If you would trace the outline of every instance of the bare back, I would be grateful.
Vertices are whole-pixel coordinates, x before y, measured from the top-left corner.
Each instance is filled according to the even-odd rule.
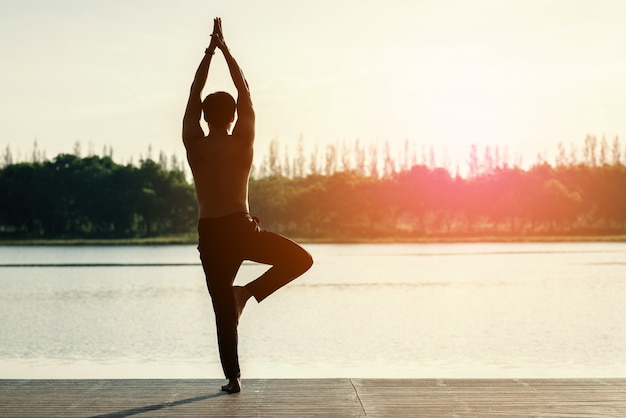
[[[210,218],[223,216],[239,212],[249,212],[248,199],[248,184],[253,158],[253,143],[238,137],[236,133],[232,135],[224,134],[212,134],[187,145],[187,158],[193,174],[198,204],[198,218]]]

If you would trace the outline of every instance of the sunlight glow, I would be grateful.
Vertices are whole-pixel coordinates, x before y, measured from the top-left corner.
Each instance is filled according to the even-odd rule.
[[[311,4],[269,0],[215,4],[192,0],[183,7],[172,1],[154,0],[147,9],[142,2],[130,4],[116,0],[100,5],[63,0],[53,3],[36,0],[37,8],[10,2],[0,6],[0,44],[6,57],[0,102],[5,118],[0,127],[0,150],[10,146],[15,154],[27,155],[35,137],[48,156],[70,151],[76,141],[93,142],[96,149],[112,145],[116,156],[137,157],[150,146],[167,154],[180,153],[180,121],[191,79],[208,39],[211,16],[222,15],[229,42],[249,81],[257,113],[257,142],[262,151],[274,137],[291,143],[302,135],[307,143],[359,139],[366,143],[389,141],[399,148],[407,138],[419,146],[444,148],[463,157],[471,145],[497,145],[532,156],[545,151],[554,151],[558,142],[576,143],[588,134],[624,137],[623,111],[626,107],[626,86],[620,79],[626,68],[622,52],[626,47],[626,4],[606,0],[593,3],[564,1],[514,0],[505,3],[491,0],[466,1],[319,1]],[[233,91],[232,84],[218,59],[206,88]],[[40,61],[47,62],[44,74],[37,67]],[[46,39],[46,48],[40,49],[41,39]]]

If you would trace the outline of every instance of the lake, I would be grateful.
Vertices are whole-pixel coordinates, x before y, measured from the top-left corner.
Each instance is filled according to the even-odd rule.
[[[480,243],[472,244],[306,244],[316,263],[306,274],[260,304],[250,300],[240,322],[240,356],[243,378],[372,377],[453,378],[626,377],[626,243]],[[195,245],[176,246],[70,246],[0,247],[0,378],[221,378],[212,308]],[[248,262],[242,266],[236,283],[243,284],[261,274],[268,267]]]

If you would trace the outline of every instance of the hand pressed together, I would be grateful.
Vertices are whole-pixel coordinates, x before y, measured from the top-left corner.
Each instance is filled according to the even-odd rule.
[[[210,52],[214,52],[215,48],[219,48],[223,53],[227,48],[222,31],[221,18],[217,17],[218,18],[214,18],[214,24],[213,31],[211,37],[211,41],[208,49]]]

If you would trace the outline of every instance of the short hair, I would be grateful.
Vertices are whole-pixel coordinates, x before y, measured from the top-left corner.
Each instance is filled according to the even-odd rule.
[[[236,103],[232,95],[223,91],[219,91],[210,94],[205,98],[202,104],[202,108],[206,122],[212,127],[219,127],[226,126],[234,120],[234,118],[236,107]]]

